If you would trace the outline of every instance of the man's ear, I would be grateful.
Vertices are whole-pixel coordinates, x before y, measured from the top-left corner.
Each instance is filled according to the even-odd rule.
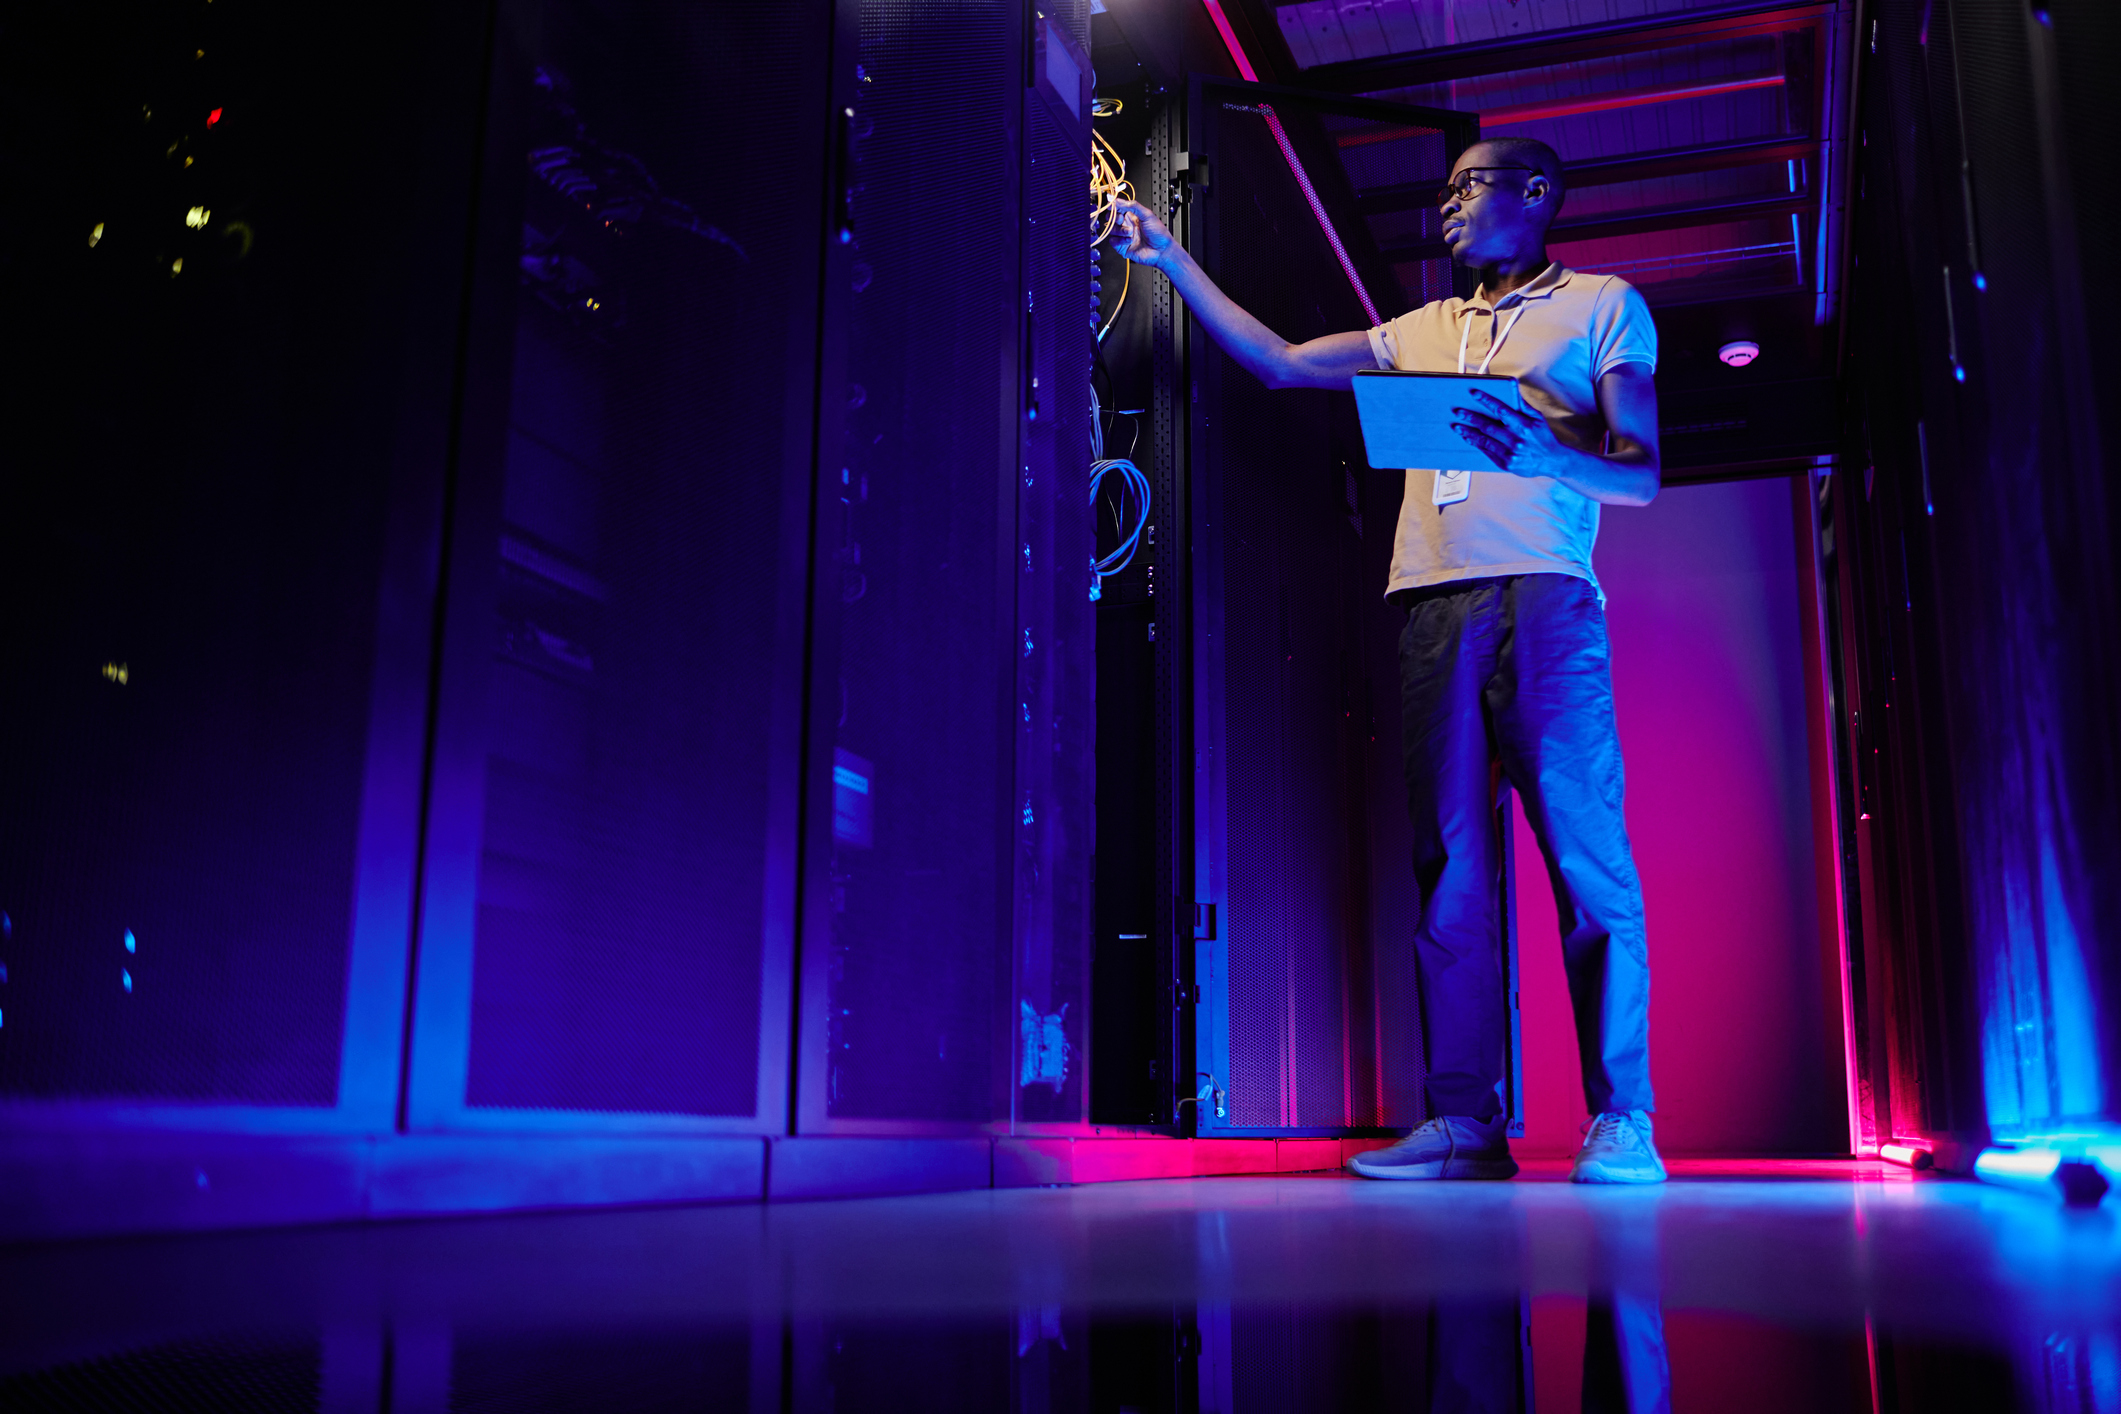
[[[1535,172],[1527,178],[1524,193],[1524,200],[1527,205],[1546,201],[1552,195],[1552,183],[1544,173]]]

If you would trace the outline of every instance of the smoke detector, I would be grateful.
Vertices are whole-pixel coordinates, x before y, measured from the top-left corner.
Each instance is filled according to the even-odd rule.
[[[1735,368],[1746,366],[1759,357],[1760,349],[1756,342],[1749,340],[1737,340],[1724,344],[1718,351],[1718,358],[1724,364]]]

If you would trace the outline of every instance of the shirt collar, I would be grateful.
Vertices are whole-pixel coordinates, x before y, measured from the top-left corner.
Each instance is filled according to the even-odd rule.
[[[1471,300],[1464,302],[1459,310],[1461,314],[1477,310],[1498,311],[1514,302],[1546,297],[1564,286],[1574,273],[1558,262],[1552,262],[1530,282],[1504,296],[1500,302],[1491,306],[1487,298],[1484,284]]]

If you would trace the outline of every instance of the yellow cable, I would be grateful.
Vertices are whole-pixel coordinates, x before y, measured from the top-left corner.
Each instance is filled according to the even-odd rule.
[[[1125,178],[1125,161],[1103,136],[1093,130],[1092,166],[1090,188],[1095,203],[1091,219],[1095,234],[1091,243],[1093,247],[1108,239],[1117,222],[1116,202],[1134,196],[1132,186]]]
[[[1097,335],[1097,342],[1101,342],[1115,322],[1124,306],[1131,281],[1131,261],[1124,261],[1125,273],[1123,277],[1123,288],[1110,316]]]
[[[1125,160],[1105,137],[1093,128],[1092,165],[1090,177],[1090,191],[1094,201],[1091,224],[1095,232],[1091,244],[1093,250],[1112,234],[1118,219],[1117,205],[1120,201],[1133,199],[1134,191],[1125,174]],[[1124,306],[1131,283],[1131,261],[1125,261],[1122,290],[1110,316],[1096,334],[1100,343],[1115,322]],[[1122,110],[1121,100],[1099,99],[1093,102],[1093,117],[1113,116]]]

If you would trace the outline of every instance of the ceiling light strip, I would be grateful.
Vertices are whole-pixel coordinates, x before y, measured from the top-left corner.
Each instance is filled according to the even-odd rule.
[[[1481,109],[1483,126],[1496,126],[1737,93],[1743,91],[1785,85],[1785,75],[1780,73],[1692,85],[1614,91],[1580,98],[1541,101],[1512,106]]]

